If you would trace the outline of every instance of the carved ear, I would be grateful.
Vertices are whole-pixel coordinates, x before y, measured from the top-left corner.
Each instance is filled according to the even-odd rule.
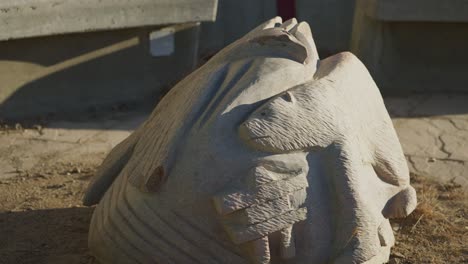
[[[145,185],[145,191],[153,193],[158,191],[163,183],[165,182],[167,178],[163,166],[158,166],[149,176],[146,180]]]
[[[281,95],[281,98],[288,102],[294,103],[295,102],[295,98],[293,94],[290,92],[289,91],[285,92],[285,93]]]

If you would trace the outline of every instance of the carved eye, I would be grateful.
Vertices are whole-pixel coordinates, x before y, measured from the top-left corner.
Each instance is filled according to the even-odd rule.
[[[293,102],[294,100],[294,98],[292,94],[289,91],[281,95],[281,98],[288,102]]]
[[[260,115],[262,116],[266,116],[266,113],[265,112],[261,112]]]

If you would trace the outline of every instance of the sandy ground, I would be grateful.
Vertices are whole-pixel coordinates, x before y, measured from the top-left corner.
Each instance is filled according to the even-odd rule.
[[[87,249],[87,239],[88,225],[94,208],[82,207],[80,201],[87,184],[95,168],[95,164],[89,167],[81,164],[57,164],[51,167],[40,167],[17,177],[0,181],[0,199],[1,203],[0,218],[0,263],[66,263],[70,264],[87,263],[93,263]],[[103,155],[95,158],[103,159]],[[76,171],[77,165],[80,172]]]
[[[100,120],[90,120],[85,117],[85,122],[53,122],[40,126],[28,125],[3,127],[0,131],[0,263],[65,263],[70,264],[95,262],[87,251],[87,239],[88,225],[94,208],[81,206],[81,199],[88,183],[94,172],[109,150],[125,137],[144,119],[145,115],[122,115],[107,116]],[[468,202],[465,182],[467,173],[465,160],[468,132],[464,126],[468,119],[466,114],[428,116],[402,114],[398,112],[393,112],[395,122],[413,173],[412,181],[418,192],[419,204],[417,209],[409,218],[393,222],[397,243],[392,252],[390,263],[468,263]],[[408,102],[395,100],[388,109],[392,111],[403,111],[398,105],[409,106]]]

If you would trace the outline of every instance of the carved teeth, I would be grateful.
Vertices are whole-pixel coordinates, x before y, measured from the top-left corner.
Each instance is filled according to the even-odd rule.
[[[265,184],[275,181],[282,180],[296,176],[302,173],[304,171],[300,168],[296,169],[285,170],[281,168],[269,168],[270,166],[269,164],[265,164],[262,166],[257,166],[250,170],[247,176],[247,186],[253,188],[259,187]]]
[[[256,224],[268,220],[268,219],[276,216],[281,215],[290,211],[295,210],[304,205],[296,201],[296,197],[305,197],[305,188],[295,192],[284,197],[258,204],[253,205],[242,210],[236,211],[226,216],[226,220],[224,222],[231,224],[243,225],[247,225]]]
[[[225,228],[229,236],[234,243],[238,245],[243,243],[261,238],[270,234],[288,227],[307,218],[307,208],[299,208],[299,209],[291,211],[273,218],[268,219],[267,221],[261,222],[257,224],[245,226],[246,225],[238,225],[226,224]]]
[[[262,186],[254,190],[241,190],[218,195],[213,198],[216,210],[222,215],[226,215],[233,212],[253,205],[259,203],[279,198],[288,195],[288,194],[308,187],[308,182],[305,175],[300,175],[289,179],[274,182]]]

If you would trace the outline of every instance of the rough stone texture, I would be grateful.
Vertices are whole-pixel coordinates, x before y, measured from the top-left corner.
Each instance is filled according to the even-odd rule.
[[[57,0],[5,0],[0,2],[0,23],[2,27],[0,34],[0,40],[6,40],[30,37],[45,36],[70,33],[109,30],[136,27],[162,25],[191,22],[206,21],[213,21],[216,16],[216,10],[217,0],[135,0],[131,1],[121,0],[83,0],[79,1]]]
[[[214,199],[215,205],[220,214],[226,215],[238,210],[246,208],[251,208],[251,206],[272,200],[288,196],[288,195],[303,189],[308,186],[306,178],[303,176],[297,176],[284,180],[275,181],[270,184],[266,184],[262,186],[258,187],[253,190],[242,190],[238,192],[230,193],[224,193],[217,195]]]
[[[277,215],[262,222],[255,224],[243,226],[237,225],[227,225],[226,230],[232,240],[235,244],[239,244],[259,239],[273,233],[292,226],[294,223],[302,221],[307,218],[307,208],[301,208],[279,215]]]
[[[387,100],[387,105],[391,112],[395,117],[393,121],[402,144],[405,155],[408,160],[410,170],[414,173],[432,177],[442,181],[453,181],[466,187],[468,186],[468,106],[468,97],[464,95],[434,95],[432,96],[416,96],[406,99],[401,99],[394,98]]]
[[[355,10],[350,50],[362,60],[385,95],[396,95],[407,94],[411,92],[427,92],[431,91],[444,92],[466,92],[468,79],[466,73],[468,69],[468,53],[465,48],[468,44],[468,40],[467,5],[466,1],[421,1],[417,0],[403,1],[373,0],[357,0]]]
[[[409,173],[403,153],[378,89],[363,64],[351,53],[341,53],[320,61],[308,24],[294,19],[283,23],[278,17],[261,25],[220,52],[204,65],[176,85],[158,104],[149,119],[124,141],[115,147],[101,165],[84,198],[85,205],[97,204],[90,226],[89,243],[91,253],[103,262],[144,263],[152,262],[173,263],[284,263],[287,259],[293,263],[383,263],[387,261],[394,239],[388,218],[404,217],[416,207],[415,191],[409,184]],[[276,200],[277,214],[254,212],[269,209]],[[206,237],[206,243],[199,243],[199,237]]]
[[[0,91],[0,119],[18,119],[52,115],[65,115],[96,109],[109,108],[121,103],[131,103],[154,102],[169,85],[192,71],[197,63],[198,49],[198,23],[168,26],[175,31],[174,53],[168,56],[156,57],[151,56],[149,34],[153,31],[158,31],[162,27],[149,27],[145,28],[86,33],[24,39],[0,42],[0,80],[2,85]]]

